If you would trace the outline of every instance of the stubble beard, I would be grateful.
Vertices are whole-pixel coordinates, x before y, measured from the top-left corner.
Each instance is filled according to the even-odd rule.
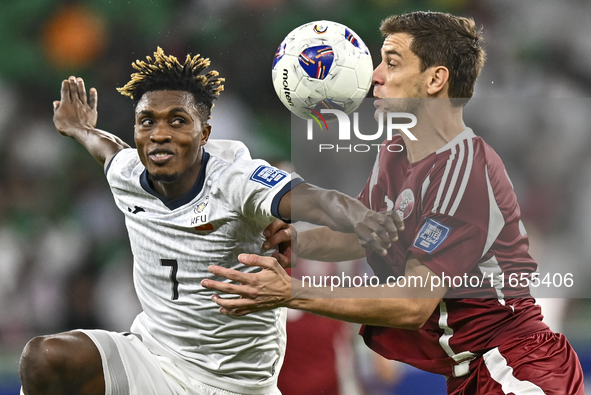
[[[178,179],[178,175],[177,173],[169,174],[156,175],[149,173],[148,172],[148,177],[151,182],[154,183],[156,182],[161,183],[169,184],[173,183]]]
[[[402,98],[382,99],[385,103],[384,108],[380,109],[379,112],[387,113],[390,112],[399,112],[410,113],[416,116],[421,106],[423,98],[420,91],[421,87],[420,82],[416,82],[418,83],[414,86],[414,97]]]

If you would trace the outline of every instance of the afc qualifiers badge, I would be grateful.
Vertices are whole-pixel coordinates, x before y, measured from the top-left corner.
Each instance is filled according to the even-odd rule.
[[[411,189],[406,189],[401,192],[396,201],[394,205],[394,209],[399,216],[403,220],[407,218],[411,213],[413,209],[415,201],[414,195]]]

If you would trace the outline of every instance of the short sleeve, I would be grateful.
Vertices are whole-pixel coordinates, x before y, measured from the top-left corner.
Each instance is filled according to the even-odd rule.
[[[278,211],[279,203],[283,197],[294,187],[303,181],[296,173],[290,174],[261,160],[245,160],[239,159],[230,165],[222,174],[220,178],[220,189],[232,206],[247,218],[265,226],[275,218],[290,220],[281,218]]]
[[[130,177],[136,172],[141,163],[136,149],[127,148],[129,149],[124,149],[115,154],[107,166],[105,171],[107,180],[111,187],[120,187],[122,183],[128,182]]]
[[[473,224],[462,221],[450,216],[432,214],[424,217],[418,227],[409,251],[426,266],[438,275],[461,276],[470,272],[479,261],[482,255],[482,251],[486,240],[486,233]]]

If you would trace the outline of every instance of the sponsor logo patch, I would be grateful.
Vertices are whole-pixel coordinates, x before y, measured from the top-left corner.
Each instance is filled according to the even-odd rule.
[[[448,236],[451,230],[451,227],[444,225],[439,222],[429,218],[427,218],[413,244],[413,246],[418,248],[430,254],[443,243]]]
[[[252,174],[249,179],[259,183],[270,188],[274,187],[276,185],[288,175],[287,173],[281,170],[268,166],[259,166]]]

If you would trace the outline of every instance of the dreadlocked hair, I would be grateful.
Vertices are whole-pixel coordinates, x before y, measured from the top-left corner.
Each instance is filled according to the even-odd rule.
[[[137,60],[131,66],[139,72],[131,74],[131,79],[125,86],[117,89],[121,94],[130,97],[136,106],[143,94],[150,91],[163,90],[187,91],[193,95],[199,112],[204,122],[211,117],[211,111],[214,106],[213,102],[224,88],[222,84],[226,79],[219,77],[219,73],[214,70],[201,74],[210,64],[210,59],[202,58],[199,54],[192,57],[188,54],[183,65],[175,56],[165,54],[161,47],[157,47],[154,58],[147,56],[145,61]]]

